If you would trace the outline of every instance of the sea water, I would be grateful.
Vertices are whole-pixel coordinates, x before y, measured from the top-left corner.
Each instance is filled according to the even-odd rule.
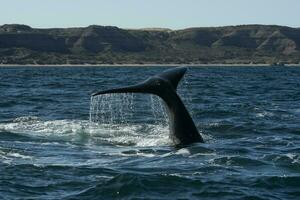
[[[165,106],[158,97],[144,94],[111,94],[90,98],[93,92],[137,83],[166,69],[166,67],[18,67],[0,68],[0,199],[218,199],[299,199],[300,192],[300,67],[191,67],[185,78],[179,85],[178,92],[192,116],[196,125],[206,142],[178,149],[173,146],[169,138],[169,129]]]

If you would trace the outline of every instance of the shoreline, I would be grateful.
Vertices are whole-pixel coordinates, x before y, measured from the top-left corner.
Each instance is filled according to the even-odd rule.
[[[198,67],[214,67],[218,66],[223,67],[270,67],[275,65],[265,64],[226,64],[222,63],[210,64],[180,64],[170,63],[166,64],[154,63],[152,64],[41,64],[0,64],[0,67],[168,67],[177,66]],[[284,64],[283,66],[277,65],[279,67],[300,67],[300,63],[296,64]]]

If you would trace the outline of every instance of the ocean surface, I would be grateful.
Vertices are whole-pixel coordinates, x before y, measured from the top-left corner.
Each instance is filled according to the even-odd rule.
[[[180,149],[174,147],[169,138],[169,131],[164,106],[156,96],[139,94],[122,94],[106,95],[91,99],[91,94],[97,91],[136,83],[166,69],[168,67],[126,67],[0,67],[0,199],[213,199],[243,199],[248,200],[277,199],[300,199],[300,67],[191,67],[177,90],[191,114],[198,129],[206,141],[204,144],[196,144]]]

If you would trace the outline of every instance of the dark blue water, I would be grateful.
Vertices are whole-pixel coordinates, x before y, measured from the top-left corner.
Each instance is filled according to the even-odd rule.
[[[159,103],[151,96],[109,96],[98,100],[98,118],[90,123],[90,94],[96,91],[123,85],[133,84],[165,69],[156,67],[32,67],[0,68],[0,199],[227,199],[300,199],[300,68],[292,67],[198,67],[190,68],[186,77],[178,90],[191,113],[198,128],[206,140],[206,144],[197,144],[181,149],[174,148],[168,137],[168,128],[163,119],[162,111],[155,108]]]

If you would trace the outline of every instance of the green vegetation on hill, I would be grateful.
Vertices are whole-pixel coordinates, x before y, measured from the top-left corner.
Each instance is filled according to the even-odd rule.
[[[191,28],[182,30],[154,29],[127,30],[109,26],[98,26],[94,25],[84,28],[75,28],[35,29],[25,25],[12,24],[0,26],[0,64],[112,64],[116,63],[121,64],[131,63],[136,64],[159,63],[199,63],[203,64],[210,63],[265,63],[267,64],[280,62],[285,63],[300,63],[300,29],[280,26],[256,25],[248,25],[205,28]]]

